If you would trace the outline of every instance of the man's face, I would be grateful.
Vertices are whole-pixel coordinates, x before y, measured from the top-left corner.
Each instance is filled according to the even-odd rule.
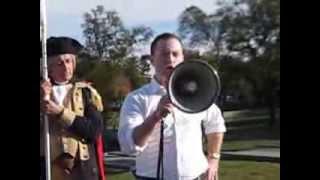
[[[158,41],[155,47],[153,55],[151,56],[152,64],[154,65],[155,69],[155,73],[156,79],[161,82],[160,83],[161,85],[166,86],[171,73],[175,67],[179,64],[184,61],[183,50],[181,43],[178,40],[174,38],[171,38],[167,39],[162,39]]]
[[[71,54],[60,54],[62,55],[53,56],[48,58],[48,72],[50,77],[56,82],[65,82],[70,80],[73,76],[76,61],[74,60],[76,59],[75,55]]]

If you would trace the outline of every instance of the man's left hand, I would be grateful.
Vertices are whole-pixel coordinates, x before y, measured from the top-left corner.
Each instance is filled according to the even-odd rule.
[[[217,159],[208,159],[208,168],[206,176],[206,179],[204,180],[216,180],[215,177],[217,176],[219,165],[219,160]]]

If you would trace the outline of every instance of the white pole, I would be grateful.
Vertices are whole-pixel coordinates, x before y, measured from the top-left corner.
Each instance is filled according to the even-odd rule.
[[[44,0],[40,0],[40,14],[41,12],[40,21],[41,32],[42,44],[42,59],[41,63],[42,69],[41,67],[42,73],[42,77],[46,80],[48,80],[47,61],[47,45],[46,41],[47,37],[47,30],[46,11],[46,1]],[[48,119],[46,115],[44,115],[44,121],[45,149],[46,170],[46,180],[51,180],[51,170],[50,149],[50,143],[49,128]]]

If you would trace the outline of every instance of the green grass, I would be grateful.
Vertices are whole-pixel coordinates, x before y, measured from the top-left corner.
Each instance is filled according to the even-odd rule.
[[[219,176],[221,180],[280,180],[280,164],[278,163],[257,162],[247,161],[222,161],[220,165],[220,171]]]
[[[220,169],[219,176],[221,180],[280,180],[280,164],[278,163],[257,162],[247,161],[229,161],[223,160],[220,165]],[[134,178],[131,174],[126,172],[124,173],[120,173],[114,174],[110,172],[109,174],[107,171],[107,179],[110,180],[134,180]]]
[[[280,144],[279,141],[270,140],[264,139],[260,140],[242,140],[228,141],[224,141],[222,148],[223,151],[232,150],[240,150],[251,149],[261,147],[263,146],[278,147],[280,148]]]
[[[129,173],[113,174],[111,174],[107,172],[107,179],[110,180],[135,180],[135,178]]]

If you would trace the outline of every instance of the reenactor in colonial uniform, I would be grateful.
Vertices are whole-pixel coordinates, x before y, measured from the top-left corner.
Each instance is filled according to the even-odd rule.
[[[76,59],[78,54],[83,48],[79,42],[71,38],[65,37],[52,37],[47,40],[48,73],[49,81],[40,80],[40,90],[41,94],[40,99],[40,125],[41,129],[40,142],[40,163],[42,169],[41,178],[45,179],[44,133],[43,118],[44,114],[48,117],[50,140],[51,180],[105,180],[103,160],[102,138],[103,122],[102,115],[103,107],[101,98],[97,91],[87,82],[73,82],[73,76],[76,65]]]

